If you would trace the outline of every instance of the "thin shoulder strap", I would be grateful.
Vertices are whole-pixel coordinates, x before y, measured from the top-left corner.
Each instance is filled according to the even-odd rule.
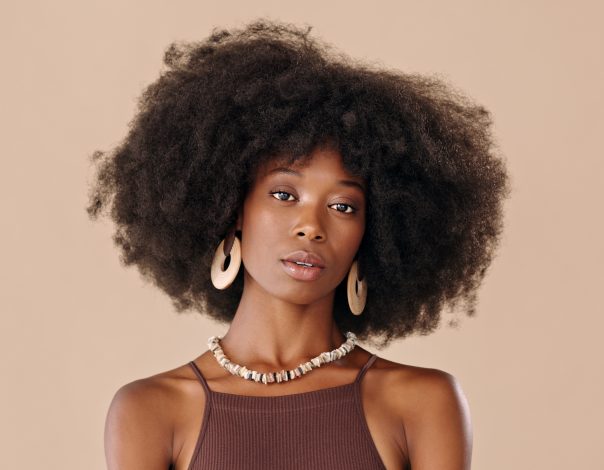
[[[355,383],[359,383],[367,370],[373,364],[377,358],[377,354],[372,354],[370,357],[361,369],[357,375],[357,377],[355,381]]]
[[[192,368],[195,374],[201,383],[207,396],[211,395],[211,391],[201,371],[195,363],[194,361],[190,361],[189,364]]]

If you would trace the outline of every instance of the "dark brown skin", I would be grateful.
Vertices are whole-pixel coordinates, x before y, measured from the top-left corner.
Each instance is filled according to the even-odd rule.
[[[277,160],[260,169],[239,213],[236,229],[241,230],[242,266],[245,270],[244,290],[235,317],[221,343],[225,354],[233,361],[260,372],[289,369],[323,352],[338,348],[346,340],[333,321],[332,313],[334,290],[347,274],[364,234],[366,205],[363,181],[347,172],[337,151],[321,147],[314,152],[307,166],[290,167],[301,175],[269,171],[281,166]],[[440,470],[466,470],[471,467],[472,433],[468,404],[454,376],[440,370],[409,366],[378,358],[361,382],[364,411],[373,440],[387,469]],[[187,469],[197,440],[205,404],[203,388],[187,364],[178,368],[125,385],[115,395],[107,416],[105,438],[106,455],[109,470]],[[351,383],[371,354],[358,345],[351,353],[296,380],[282,384],[262,385],[235,377],[220,367],[208,350],[195,360],[213,391],[255,396],[290,395]],[[317,253],[326,261],[323,275],[314,281],[299,281],[287,276],[279,261],[287,254],[300,248]],[[341,180],[357,181],[362,187],[337,184]]]

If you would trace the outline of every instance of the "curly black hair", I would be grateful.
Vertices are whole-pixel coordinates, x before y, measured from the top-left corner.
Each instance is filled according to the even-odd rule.
[[[369,288],[364,315],[352,316],[346,300],[346,278],[336,289],[333,314],[340,331],[353,331],[360,340],[382,339],[380,346],[413,333],[426,334],[437,329],[444,306],[462,306],[466,314],[474,315],[478,288],[493,257],[502,232],[503,202],[509,193],[509,177],[492,135],[490,113],[439,78],[376,68],[339,53],[309,34],[311,29],[260,18],[239,29],[216,29],[202,42],[170,44],[164,55],[165,71],[144,90],[125,139],[111,151],[96,151],[91,158],[97,169],[86,208],[91,220],[105,212],[115,221],[114,243],[120,248],[123,265],[137,265],[142,275],[168,294],[178,312],[195,309],[221,322],[231,322],[243,290],[243,269],[228,290],[217,290],[210,282],[210,268],[215,249],[233,224],[258,166],[275,157],[302,162],[320,145],[331,145],[340,152],[345,169],[367,181],[366,230],[357,255]]]

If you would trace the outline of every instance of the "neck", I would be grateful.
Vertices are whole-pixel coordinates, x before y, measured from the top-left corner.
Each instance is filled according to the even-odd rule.
[[[234,318],[227,333],[223,337],[220,343],[226,356],[232,361],[259,370],[273,370],[290,369],[326,351],[330,351],[340,346],[347,339],[337,327],[333,317],[333,304],[335,292],[310,304],[295,304],[275,297],[257,286],[251,287],[248,282],[244,290]]]

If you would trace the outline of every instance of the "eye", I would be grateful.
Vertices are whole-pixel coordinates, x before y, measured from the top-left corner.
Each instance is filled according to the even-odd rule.
[[[344,206],[348,208],[347,210],[346,208],[344,211],[336,209],[339,212],[350,214],[356,212],[356,209],[352,206],[348,204],[342,203],[334,203],[336,204],[332,204],[332,206]],[[351,209],[352,210],[348,212],[348,210],[349,209]]]
[[[274,191],[269,193],[270,194],[274,196],[275,194],[279,195],[280,194],[284,194],[289,196],[293,196],[289,193],[284,191]],[[283,199],[277,196],[276,199],[283,201],[287,201],[289,199]]]
[[[288,198],[290,197],[295,198],[291,193],[284,191],[272,191],[268,193],[274,197],[274,198],[284,202],[292,201]],[[353,214],[358,210],[352,206],[348,204],[342,203],[336,203],[331,205],[332,206],[344,207],[344,210],[336,209],[336,211],[347,214]],[[286,198],[281,198],[280,195],[286,195]]]

